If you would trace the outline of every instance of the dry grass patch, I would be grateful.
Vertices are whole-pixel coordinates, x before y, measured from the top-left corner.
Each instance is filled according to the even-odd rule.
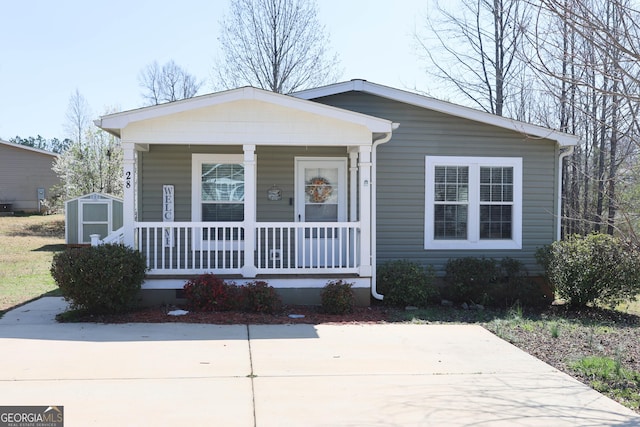
[[[15,306],[40,296],[57,288],[49,272],[51,264],[53,253],[64,249],[64,216],[59,214],[47,216],[34,215],[30,216],[6,216],[0,217],[0,281],[0,313]]]

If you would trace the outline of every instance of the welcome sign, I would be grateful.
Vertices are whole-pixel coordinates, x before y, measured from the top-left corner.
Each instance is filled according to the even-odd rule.
[[[162,191],[163,199],[163,222],[174,222],[174,185],[163,185],[163,193]],[[173,236],[173,229],[169,227],[165,227],[163,230],[163,247],[174,247]]]

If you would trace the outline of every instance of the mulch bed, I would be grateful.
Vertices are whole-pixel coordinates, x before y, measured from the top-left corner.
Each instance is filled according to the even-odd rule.
[[[338,323],[342,324],[381,323],[389,321],[395,311],[384,307],[356,307],[352,313],[342,315],[324,314],[319,307],[311,306],[285,306],[281,312],[276,314],[249,313],[232,311],[220,312],[190,312],[186,315],[174,316],[167,314],[178,307],[156,307],[140,309],[130,313],[115,315],[86,315],[77,317],[73,321],[105,323],[199,323],[224,325],[235,324],[311,324]]]

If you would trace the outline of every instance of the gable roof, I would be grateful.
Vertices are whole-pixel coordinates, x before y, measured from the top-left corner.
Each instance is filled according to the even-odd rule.
[[[369,82],[365,80],[356,79],[349,81],[302,91],[291,94],[296,97],[308,100],[354,91],[364,92],[393,100],[474,121],[503,128],[536,137],[556,141],[559,146],[575,146],[579,141],[579,137],[547,128],[496,115],[418,94]]]
[[[95,121],[95,125],[120,138],[121,130],[131,123],[158,118],[191,110],[213,106],[236,101],[251,100],[259,101],[335,119],[341,120],[366,127],[373,133],[391,133],[394,125],[391,121],[306,100],[299,97],[294,97],[252,87],[244,87],[195,97],[168,103],[140,108],[138,109],[106,115]]]
[[[58,157],[60,155],[59,154],[44,150],[36,148],[21,144],[5,141],[0,139],[0,144],[8,146],[14,148],[22,149],[24,150],[47,155],[54,157]]]

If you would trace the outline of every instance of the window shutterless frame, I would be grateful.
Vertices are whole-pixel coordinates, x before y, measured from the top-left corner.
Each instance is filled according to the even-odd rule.
[[[214,173],[212,166],[229,165],[230,167],[236,165],[240,166],[244,164],[243,154],[192,154],[192,195],[191,218],[192,222],[200,222],[209,220],[202,217],[205,210],[211,218],[216,218],[218,223],[228,222],[239,223],[244,221],[244,183],[235,182],[230,176],[224,175],[234,169],[225,168],[224,174],[213,181],[217,184],[209,184],[203,183],[203,164],[208,173]],[[228,249],[237,249],[242,246],[244,237],[240,231],[228,230],[224,227],[215,227],[202,230],[200,237],[193,240],[195,250],[207,246],[207,242],[223,240]]]
[[[512,157],[469,157],[447,156],[427,156],[425,160],[425,250],[431,250],[522,249],[522,158]],[[486,218],[487,210],[494,212],[504,205],[506,213],[510,209],[510,233],[493,233],[481,232],[481,215]],[[487,200],[486,193],[488,187],[486,176],[481,181],[481,172],[485,175],[490,171],[512,171],[512,177],[500,183],[502,190],[507,194],[504,198]],[[443,232],[436,227],[436,214],[441,215],[445,209],[452,216],[451,212],[456,211],[461,225],[454,233]],[[488,183],[497,189],[499,184]],[[462,224],[465,218],[466,209],[466,224]],[[502,238],[508,234],[511,238]],[[441,176],[446,171],[447,177]],[[455,171],[455,178],[450,177]],[[447,238],[448,234],[455,238]]]

